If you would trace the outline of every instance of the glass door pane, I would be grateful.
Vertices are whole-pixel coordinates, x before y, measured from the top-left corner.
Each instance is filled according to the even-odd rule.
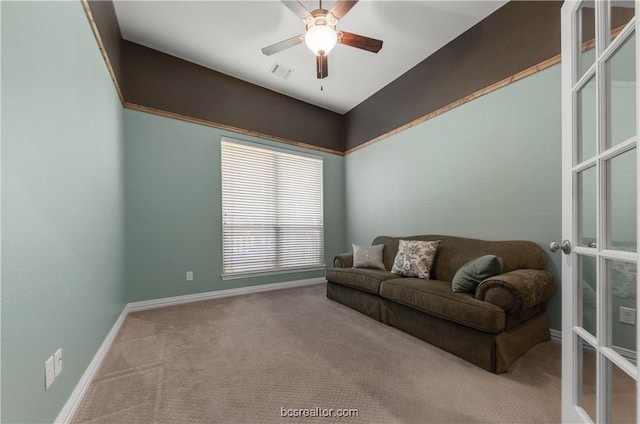
[[[606,260],[605,263],[608,306],[610,343],[607,344],[623,356],[631,354],[635,355],[637,351],[635,310],[637,309],[637,302],[636,298],[637,290],[636,286],[637,270],[635,263],[612,260]]]
[[[596,87],[595,76],[592,76],[581,89],[577,92],[578,142],[576,163],[580,163],[596,155],[596,150]]]
[[[578,13],[578,17],[580,33],[579,40],[580,38],[579,53],[579,70],[578,79],[585,74],[595,61],[595,1],[584,1]]]
[[[610,18],[611,39],[615,38],[621,30],[635,15],[635,2],[632,0],[612,0],[609,4],[610,10],[609,14]]]
[[[631,138],[636,135],[636,76],[635,53],[635,34],[625,41],[609,59],[606,63],[606,71],[609,79],[608,86],[609,97],[607,96],[608,101],[609,123],[608,127],[607,148],[614,146]]]
[[[578,207],[577,214],[579,234],[578,246],[595,247],[597,242],[596,237],[596,210],[597,202],[596,193],[597,175],[595,166],[578,173],[577,178]]]
[[[579,296],[581,296],[581,300],[580,304],[581,310],[580,316],[581,320],[578,324],[594,336],[596,336],[597,322],[597,277],[596,257],[578,255],[578,278]]]
[[[611,375],[611,384],[609,385],[611,404],[611,420],[608,422],[619,424],[630,424],[637,423],[637,412],[636,408],[637,402],[637,394],[636,381],[614,364],[607,360],[607,366]]]
[[[607,247],[610,249],[637,252],[637,169],[636,149],[634,148],[606,161],[607,178],[608,182],[607,187],[608,202],[607,213],[607,226],[608,233]]]
[[[596,396],[596,350],[585,341],[578,336],[578,355],[580,355],[579,362],[581,365],[580,382],[578,390],[579,396],[578,406],[582,407],[592,421],[596,422],[596,407],[597,403]]]

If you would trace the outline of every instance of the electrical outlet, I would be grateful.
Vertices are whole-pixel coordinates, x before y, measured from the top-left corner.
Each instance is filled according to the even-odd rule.
[[[620,322],[628,324],[635,325],[636,323],[636,309],[624,307],[620,307],[620,319],[619,317]]]
[[[62,358],[63,360],[62,353],[62,349],[60,348],[55,352],[54,357],[54,375],[57,379],[58,376],[62,370]]]
[[[53,356],[50,356],[45,363],[45,390],[48,390],[55,378],[54,364],[54,360]]]
[[[186,281],[193,281],[193,273],[192,271],[188,271],[187,273],[186,271]]]

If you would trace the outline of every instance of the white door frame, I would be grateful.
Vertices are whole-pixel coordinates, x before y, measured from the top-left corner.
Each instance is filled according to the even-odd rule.
[[[562,34],[561,46],[562,66],[561,72],[562,84],[562,182],[562,240],[573,240],[573,178],[571,170],[573,165],[573,136],[574,132],[573,109],[573,73],[578,64],[577,58],[573,53],[573,44],[576,10],[580,4],[580,0],[566,0],[561,10]],[[563,423],[576,422],[591,422],[581,408],[576,408],[577,400],[574,385],[579,372],[579,364],[575,360],[577,346],[573,339],[574,312],[577,307],[575,300],[573,281],[573,254],[561,255],[562,277],[562,417]],[[566,62],[570,62],[572,66],[566,66]]]
[[[580,22],[576,14],[584,0],[566,0],[561,12],[562,32],[562,217],[562,239],[578,244],[578,224],[574,208],[578,200],[574,158],[575,150],[574,143],[578,129],[573,116],[575,104],[575,70],[580,67],[579,57],[581,49],[574,49],[574,43],[581,42],[579,28]],[[609,415],[611,399],[607,399],[612,378],[605,368],[605,363],[610,360],[639,382],[640,372],[638,366],[622,359],[604,340],[612,313],[606,309],[608,290],[605,285],[606,279],[602,266],[606,259],[615,260],[619,258],[629,261],[631,257],[638,265],[638,255],[607,250],[605,243],[608,237],[603,206],[608,204],[604,187],[604,155],[600,155],[604,148],[597,147],[597,153],[593,163],[598,171],[597,230],[598,289],[597,294],[598,304],[597,353],[597,390],[601,399],[598,403],[596,421],[604,423]],[[578,387],[582,377],[581,348],[577,336],[590,337],[585,330],[577,326],[581,309],[579,302],[581,298],[576,276],[577,268],[577,253],[562,254],[562,422],[591,423],[591,419],[578,404],[581,395]],[[602,40],[608,39],[611,29],[606,19],[610,4],[605,0],[596,0],[596,27],[596,84],[599,88],[596,96],[597,136],[596,146],[601,146],[605,139],[604,119],[607,103],[601,95],[605,86],[604,65],[601,58],[607,47],[607,55],[616,48],[616,42],[611,43],[612,48],[603,45]],[[640,97],[637,84],[640,80],[640,44],[636,30],[636,115],[640,111]],[[636,187],[640,187],[640,156],[637,142],[640,126],[640,118],[636,116],[636,138],[628,145],[636,148]],[[595,250],[577,246],[578,253],[593,255]],[[636,411],[640,412],[640,399],[636,387]],[[640,341],[640,326],[636,325],[636,342]],[[635,0],[636,17],[640,10],[640,1]],[[640,202],[637,202],[636,219],[640,218]],[[636,309],[638,305],[638,280],[636,280]],[[630,34],[631,24],[620,35]],[[636,240],[640,240],[640,225],[638,225]],[[619,151],[610,155],[615,156]]]

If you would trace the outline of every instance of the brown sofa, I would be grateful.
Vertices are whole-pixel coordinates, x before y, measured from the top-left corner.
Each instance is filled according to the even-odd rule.
[[[498,373],[506,372],[514,361],[536,344],[550,339],[546,306],[556,291],[556,284],[551,274],[544,270],[545,258],[543,250],[536,244],[528,241],[486,241],[439,235],[405,237],[378,236],[372,244],[384,244],[383,260],[386,270],[353,268],[353,253],[339,254],[334,260],[334,267],[327,270],[327,297],[359,311],[381,322],[399,329],[441,348],[491,372]],[[430,280],[401,277],[389,271],[392,267],[400,239],[408,240],[441,241],[435,257]],[[499,256],[504,264],[503,273],[482,281],[474,293],[458,293],[451,290],[451,282],[455,273],[461,266],[474,259],[487,254]]]

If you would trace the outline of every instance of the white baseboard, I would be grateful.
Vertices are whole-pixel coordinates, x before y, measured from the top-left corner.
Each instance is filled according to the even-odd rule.
[[[615,347],[614,350],[621,355],[621,356],[635,364],[637,360],[637,354],[635,351],[628,349],[617,347]],[[551,340],[558,343],[562,344],[562,332],[554,329],[550,329]],[[586,347],[589,349],[589,346]]]
[[[200,293],[143,301],[128,303],[128,312],[134,312],[194,302],[255,293],[303,286],[317,284],[327,282],[323,276],[322,278],[317,278],[285,282],[268,284],[238,288]]]
[[[308,279],[260,285],[179,296],[130,303],[126,305],[96,353],[54,422],[58,424],[65,424],[70,423],[79,405],[109,349],[127,316],[131,312],[146,310],[200,301],[283,289],[316,284],[325,283],[327,279],[321,278]]]
[[[94,377],[124,321],[128,313],[126,304],[123,310],[112,327],[77,384],[67,401],[60,412],[54,423],[70,423],[81,401],[89,387]]]

